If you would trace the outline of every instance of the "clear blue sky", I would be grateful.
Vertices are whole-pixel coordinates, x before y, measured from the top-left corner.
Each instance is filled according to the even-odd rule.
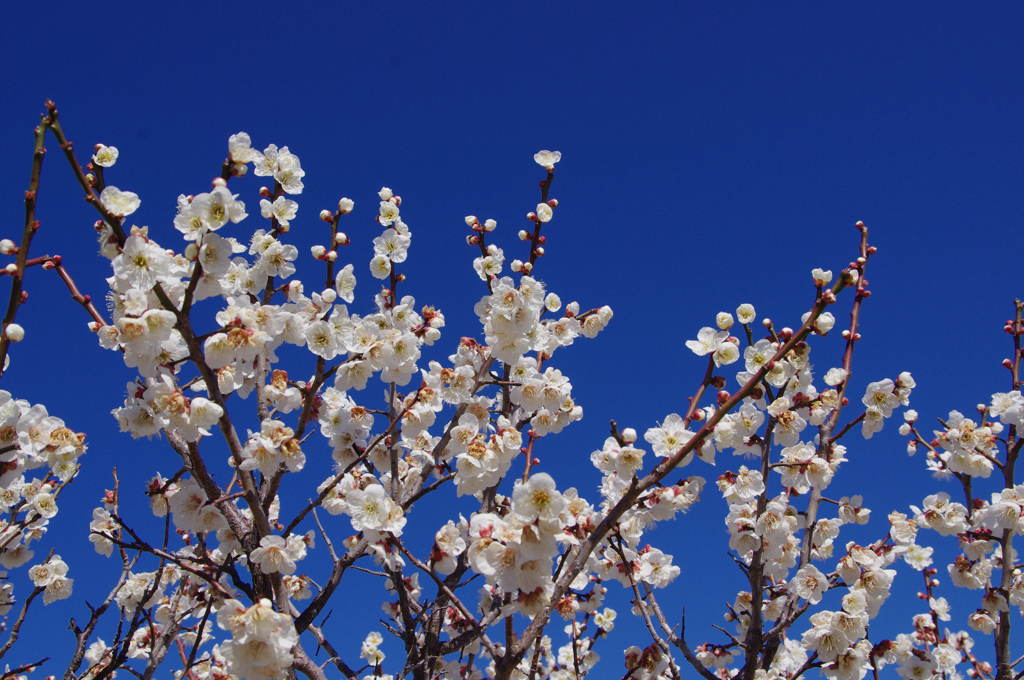
[[[681,344],[722,310],[746,301],[781,322],[795,325],[811,299],[809,271],[814,265],[837,270],[854,254],[856,219],[868,222],[877,246],[854,387],[909,369],[920,384],[913,401],[925,421],[1008,388],[1001,362],[1010,344],[1000,329],[1021,286],[1022,86],[1024,8],[1012,3],[516,3],[500,8],[489,3],[10,3],[0,31],[5,90],[0,135],[0,223],[12,237],[20,227],[33,127],[44,98],[55,98],[82,157],[95,141],[117,145],[122,158],[107,180],[143,196],[138,220],[170,244],[176,195],[203,191],[224,157],[227,135],[246,129],[259,147],[272,142],[292,148],[308,173],[293,234],[298,245],[312,243],[317,213],[346,194],[358,203],[348,231],[364,295],[375,190],[388,184],[404,197],[403,213],[414,232],[408,288],[449,316],[446,348],[460,335],[479,334],[470,306],[482,292],[463,239],[465,214],[496,218],[511,257],[523,214],[537,202],[534,150],[553,147],[564,152],[553,193],[562,202],[538,273],[563,299],[615,308],[613,325],[598,340],[578,343],[555,360],[572,378],[586,419],[537,448],[544,468],[596,498],[588,456],[604,439],[609,417],[642,430],[684,405],[704,366]],[[91,437],[84,470],[40,550],[57,545],[83,594],[105,592],[114,577],[86,542],[87,517],[117,464],[129,494],[155,469],[173,474],[177,461],[159,441],[139,444],[119,434],[110,414],[132,374],[85,331],[84,317],[51,274],[34,270],[27,283],[32,299],[21,315],[29,341],[13,349],[13,366],[1,387],[49,408]],[[684,569],[667,602],[688,607],[691,639],[719,639],[709,627],[741,584],[725,557],[724,504],[710,488],[700,507],[656,538]],[[920,457],[908,460],[892,422],[881,436],[854,445],[832,493],[863,492],[881,534],[886,510],[915,503],[942,484],[929,479]],[[44,167],[37,252],[61,253],[83,290],[102,297],[106,267],[95,254],[91,214],[55,152]],[[347,636],[342,650],[353,656],[378,615],[371,598],[353,597],[354,617],[339,599],[333,620]],[[26,634],[21,654],[71,640],[62,619],[85,612],[55,605]],[[618,635],[600,648],[609,678],[619,672],[622,647],[645,640],[623,611]],[[878,627],[907,630],[917,581],[900,589],[893,617]],[[839,359],[835,345],[815,357],[823,369]],[[258,203],[248,182],[250,213]],[[966,627],[960,608],[953,628]]]

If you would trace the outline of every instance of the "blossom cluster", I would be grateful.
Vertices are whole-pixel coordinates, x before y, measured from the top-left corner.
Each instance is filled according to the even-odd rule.
[[[554,363],[578,338],[595,338],[613,319],[611,307],[565,303],[544,279],[543,256],[561,208],[550,192],[560,152],[541,150],[533,159],[545,171],[540,198],[517,231],[522,257],[497,243],[498,220],[465,217],[481,294],[473,309],[480,327],[444,353],[436,348],[448,328],[445,313],[405,292],[412,237],[403,197],[387,186],[376,193],[369,262],[346,262],[355,202],[346,196],[319,214],[320,242],[305,252],[288,241],[292,229],[304,229],[302,162],[287,146],[256,148],[243,132],[230,136],[223,171],[200,193],[178,196],[173,224],[157,228],[130,223],[142,205],[139,195],[105,182],[121,156],[117,148],[99,144],[81,181],[102,219],[97,224],[100,253],[109,260],[108,315],[91,314],[97,341],[137,374],[112,416],[130,437],[161,437],[177,457],[174,474],[156,474],[144,484],[153,515],[162,519],[164,540],[151,543],[122,516],[118,489],[106,493],[89,520],[89,539],[98,554],[123,562],[122,577],[79,635],[72,677],[105,678],[120,668],[148,678],[166,658],[180,680],[270,680],[299,672],[315,680],[326,677],[313,645],[347,678],[402,677],[578,680],[594,672],[619,615],[616,599],[626,598],[652,639],[622,650],[626,679],[679,680],[686,661],[703,678],[791,680],[814,668],[831,680],[858,680],[892,665],[903,679],[990,677],[994,667],[977,657],[971,632],[948,630],[953,606],[940,594],[934,549],[920,540],[921,528],[956,540],[959,554],[946,570],[954,586],[981,592],[980,607],[962,618],[969,628],[997,639],[997,666],[1009,664],[998,642],[1008,639],[1010,606],[1024,614],[1024,574],[1016,565],[1013,538],[1024,530],[1024,486],[1013,479],[1024,410],[1014,352],[1012,390],[995,394],[974,420],[955,410],[926,438],[909,403],[916,380],[906,371],[857,387],[853,363],[872,247],[860,222],[860,254],[837,274],[813,268],[814,303],[792,327],[778,326],[745,302],[680,343],[707,365],[691,399],[639,430],[615,424],[588,456],[601,479],[592,490],[563,484],[540,466],[535,450],[585,415],[570,378]],[[6,510],[0,565],[14,569],[34,558],[29,545],[44,534],[62,488],[75,477],[85,440],[44,409],[0,392],[0,507]],[[691,645],[657,600],[664,588],[685,579],[686,559],[657,546],[652,529],[692,510],[708,487],[721,493],[726,536],[742,586],[726,605],[724,639]],[[910,453],[925,447],[928,469],[962,485],[964,504],[943,490],[888,514],[887,532],[874,542],[851,540],[845,530],[872,520],[861,495],[831,497],[837,478],[864,453],[846,437],[871,438],[901,410]],[[381,582],[383,626],[396,642],[373,629],[357,644],[334,644],[323,621],[350,568]],[[911,631],[883,641],[870,636],[897,579],[897,566],[920,574],[927,610],[913,617]],[[47,605],[72,594],[68,564],[53,552],[26,574]],[[120,616],[111,643],[92,632],[108,607]],[[458,515],[415,510],[431,493],[460,508]],[[241,185],[249,173],[265,182],[251,215]],[[846,294],[853,296],[849,327],[839,330],[835,304]],[[306,259],[324,271],[314,279],[297,277]],[[1004,483],[985,497],[977,484],[1001,475]],[[3,342],[21,340],[24,329],[7,323]],[[827,359],[828,335],[842,347],[839,361]],[[5,583],[0,608],[11,610],[14,590]],[[11,255],[21,246],[0,241],[0,254]],[[1019,312],[1009,330],[1023,336]],[[365,271],[367,294],[355,294]],[[428,536],[425,555],[414,539]]]

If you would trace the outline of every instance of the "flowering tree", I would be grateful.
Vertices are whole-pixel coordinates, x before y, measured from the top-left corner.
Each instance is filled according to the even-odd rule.
[[[16,321],[26,274],[34,267],[55,270],[87,315],[98,342],[139,373],[113,414],[127,438],[159,437],[177,458],[176,470],[155,471],[145,490],[161,523],[129,521],[120,511],[119,481],[92,512],[88,540],[114,563],[108,596],[99,604],[75,603],[74,645],[61,670],[65,679],[168,675],[191,680],[282,677],[543,678],[566,680],[586,677],[794,679],[810,671],[845,680],[892,668],[903,678],[1020,678],[1011,648],[1012,607],[1024,608],[1024,580],[1012,541],[1024,528],[1024,486],[1014,483],[1024,409],[1020,388],[1022,304],[1005,328],[1014,339],[1010,391],[994,394],[976,422],[953,411],[930,440],[907,409],[899,431],[928,452],[927,468],[960,484],[963,505],[942,491],[888,513],[889,529],[867,544],[839,539],[845,527],[869,522],[861,497],[831,498],[827,489],[846,461],[846,437],[871,437],[908,402],[915,382],[907,372],[871,382],[863,396],[848,394],[873,247],[861,222],[856,255],[839,273],[813,268],[813,302],[790,328],[760,318],[750,303],[722,313],[685,345],[707,361],[683,413],[655,414],[645,434],[616,425],[589,458],[602,476],[596,493],[585,493],[535,468],[534,445],[582,418],[569,378],[553,365],[558,350],[599,334],[612,318],[610,307],[564,304],[541,280],[546,231],[559,206],[550,194],[560,153],[540,150],[533,158],[544,170],[539,200],[518,235],[522,256],[507,262],[492,219],[465,218],[482,290],[474,308],[483,333],[447,342],[449,355],[427,361],[426,347],[443,345],[444,313],[408,295],[403,270],[413,237],[397,193],[381,188],[370,269],[372,298],[356,302],[356,282],[366,269],[343,258],[353,200],[321,212],[323,244],[313,247],[306,279],[295,277],[301,253],[287,239],[306,173],[288,147],[254,149],[247,133],[232,134],[220,173],[206,192],[180,196],[172,230],[131,225],[140,198],[108,182],[119,150],[101,144],[82,166],[51,102],[36,131],[22,239],[0,241],[12,287],[0,344],[5,371],[11,346],[26,336]],[[0,502],[5,512],[0,561],[9,571],[26,567],[31,589],[2,586],[8,636],[0,650],[12,678],[44,667],[17,639],[32,605],[71,598],[73,569],[53,550],[37,556],[62,491],[79,471],[86,438],[46,411],[4,392],[0,394]],[[684,618],[660,605],[656,594],[679,576],[671,555],[649,543],[648,532],[698,503],[707,483],[696,471],[712,474],[729,510],[725,521],[740,586],[713,641],[697,643]],[[39,225],[34,210],[47,137],[56,141],[95,211],[100,253],[110,261],[109,310],[102,311],[80,290],[59,256],[29,256]],[[377,577],[386,618],[364,638],[358,656],[322,625],[322,616],[352,570]],[[895,639],[876,639],[869,630],[889,596],[900,561],[923,578],[925,610]],[[961,554],[946,568],[954,585],[981,591],[977,610],[961,617],[975,633],[945,627],[952,618],[929,547],[917,543],[919,528],[956,538]],[[608,660],[594,671],[601,645],[618,614],[604,603],[609,589],[622,589],[650,637],[624,651],[624,671]],[[409,518],[427,497],[471,498],[471,515],[423,516],[433,536],[424,549],[409,533]],[[811,361],[812,346],[837,325],[836,308],[849,310],[839,358]],[[242,196],[250,172],[273,186],[259,188],[261,220],[250,217]],[[998,469],[1002,479],[987,502],[978,488]],[[384,657],[384,634],[395,637],[402,655]],[[234,227],[247,219],[260,221],[251,234]],[[314,581],[310,564],[319,561],[327,578]],[[177,250],[157,243],[182,238]]]

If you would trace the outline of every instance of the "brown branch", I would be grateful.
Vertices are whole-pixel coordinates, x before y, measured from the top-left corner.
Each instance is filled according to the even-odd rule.
[[[44,141],[46,131],[55,120],[56,112],[52,110],[50,114],[44,115],[35,129],[35,138],[33,150],[33,159],[28,187],[24,195],[25,215],[21,241],[18,247],[12,283],[7,309],[0,330],[0,375],[4,373],[10,342],[5,331],[10,324],[14,323],[18,309],[24,301],[23,286],[23,278],[31,242],[40,225],[36,217],[36,209],[43,159],[45,155]]]
[[[0,649],[0,659],[6,654],[19,638],[20,630],[26,618],[29,607],[35,598],[45,590],[41,587],[35,587],[26,599],[16,620],[12,628],[8,639]]]

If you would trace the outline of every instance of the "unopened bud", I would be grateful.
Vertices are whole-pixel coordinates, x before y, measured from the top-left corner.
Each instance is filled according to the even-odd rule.
[[[17,265],[14,263],[10,263],[5,266],[4,271],[9,275],[13,275],[17,273]]]
[[[7,339],[12,342],[19,342],[24,339],[25,333],[23,327],[15,323],[10,323],[5,327],[4,332]]]
[[[633,428],[624,428],[621,433],[621,437],[624,442],[628,444],[634,443],[637,439],[637,431]]]
[[[477,217],[473,215],[469,215],[464,218],[467,226],[472,227],[478,223]]]
[[[496,229],[497,223],[494,219],[487,219],[483,225],[485,231],[490,232],[494,231]]]
[[[529,233],[525,230],[519,230],[518,235],[517,235],[520,241],[526,241],[530,239],[530,237]]]
[[[325,222],[331,222],[333,219],[333,214],[328,210],[325,209],[320,211],[319,216],[320,219]]]
[[[334,240],[335,244],[340,245],[349,245],[350,241],[347,235],[343,232],[338,232],[335,236]]]
[[[731,395],[728,391],[722,390],[717,393],[717,400],[719,404],[725,404],[729,399]]]
[[[337,260],[337,252],[334,250],[330,250],[325,253],[324,258],[329,261],[333,262]]]
[[[0,240],[0,254],[9,255],[16,253],[17,248],[16,244],[12,240],[8,239]]]
[[[354,208],[354,202],[351,198],[344,197],[339,199],[338,206],[338,211],[343,214],[347,214],[351,212]]]
[[[312,256],[317,259],[322,259],[326,251],[325,247],[321,245],[313,245],[310,250]]]

